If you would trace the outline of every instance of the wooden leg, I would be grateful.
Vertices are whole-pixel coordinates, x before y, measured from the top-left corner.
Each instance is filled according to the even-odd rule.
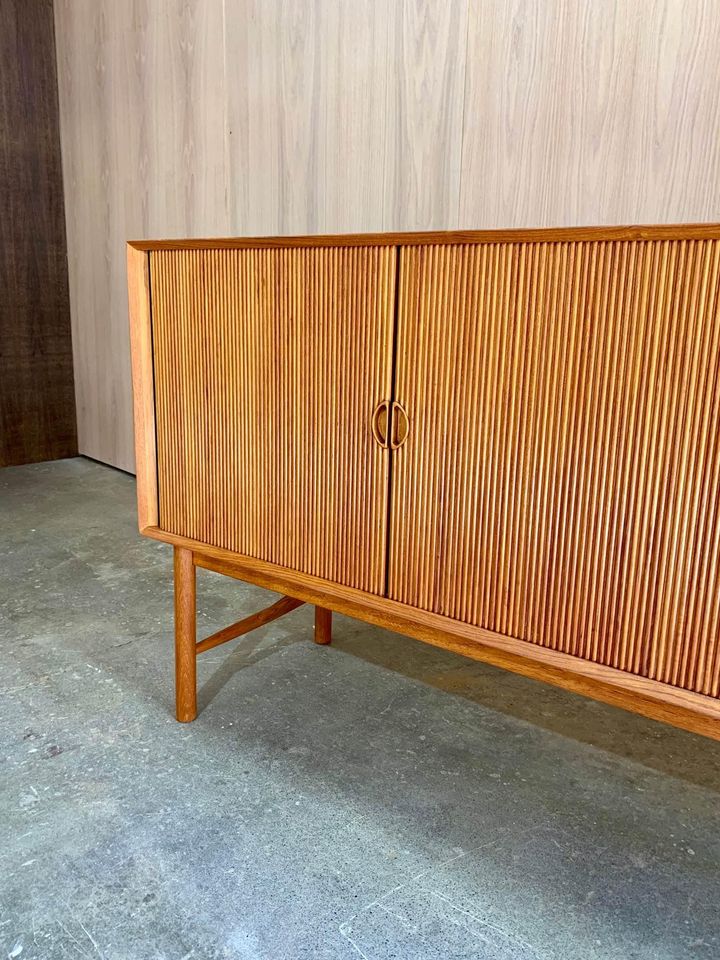
[[[192,552],[186,548],[174,547],[175,644],[176,710],[177,720],[181,722],[192,722],[197,716],[196,670],[196,575]]]
[[[332,611],[315,605],[315,620],[314,641],[318,644],[330,644],[332,637]]]

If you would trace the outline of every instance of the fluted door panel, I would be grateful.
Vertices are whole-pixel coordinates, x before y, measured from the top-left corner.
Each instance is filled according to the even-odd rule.
[[[392,456],[389,594],[394,599],[526,641],[713,696],[720,694],[720,323],[719,314],[720,242],[711,240],[486,243],[402,247],[395,396],[409,412],[409,440]]]
[[[375,593],[384,589],[389,454],[373,440],[369,419],[378,401],[390,395],[396,250],[391,246],[355,247],[176,250],[154,251],[150,254],[155,373],[160,527],[165,531]]]

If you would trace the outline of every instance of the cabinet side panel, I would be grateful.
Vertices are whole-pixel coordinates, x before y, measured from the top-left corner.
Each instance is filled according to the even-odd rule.
[[[137,486],[138,520],[140,529],[158,524],[157,471],[152,332],[150,294],[149,253],[127,246],[128,293],[133,390],[135,451]]]
[[[157,251],[151,253],[156,371],[160,505],[160,527],[169,532],[374,593],[384,588],[389,454],[372,439],[371,414],[390,389],[396,249],[392,247]]]
[[[396,396],[409,410],[411,434],[394,461],[389,582],[391,598],[558,651],[713,696],[720,694],[720,381],[720,244],[715,240],[656,241],[532,242],[402,248]]]

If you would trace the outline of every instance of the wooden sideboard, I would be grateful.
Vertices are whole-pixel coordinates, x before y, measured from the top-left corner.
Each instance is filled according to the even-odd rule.
[[[185,722],[196,717],[196,655],[306,603],[316,605],[316,641],[330,643],[332,610],[720,739],[720,226],[716,225],[667,226],[144,242],[128,244],[128,260],[140,530],[175,547],[177,717]],[[195,569],[198,565],[282,593],[277,604],[197,642],[195,625]]]

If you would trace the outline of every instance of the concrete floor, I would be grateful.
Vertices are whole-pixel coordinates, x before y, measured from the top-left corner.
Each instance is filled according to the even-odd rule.
[[[720,745],[343,618],[336,618],[334,645],[323,649],[311,642],[311,612],[307,607],[200,660],[201,715],[193,725],[178,725],[172,718],[171,549],[136,535],[133,478],[85,459],[0,470],[0,636],[3,646],[0,699],[0,957],[30,958],[274,958],[597,960],[720,958]],[[268,603],[264,591],[199,572],[200,628],[204,634]]]

